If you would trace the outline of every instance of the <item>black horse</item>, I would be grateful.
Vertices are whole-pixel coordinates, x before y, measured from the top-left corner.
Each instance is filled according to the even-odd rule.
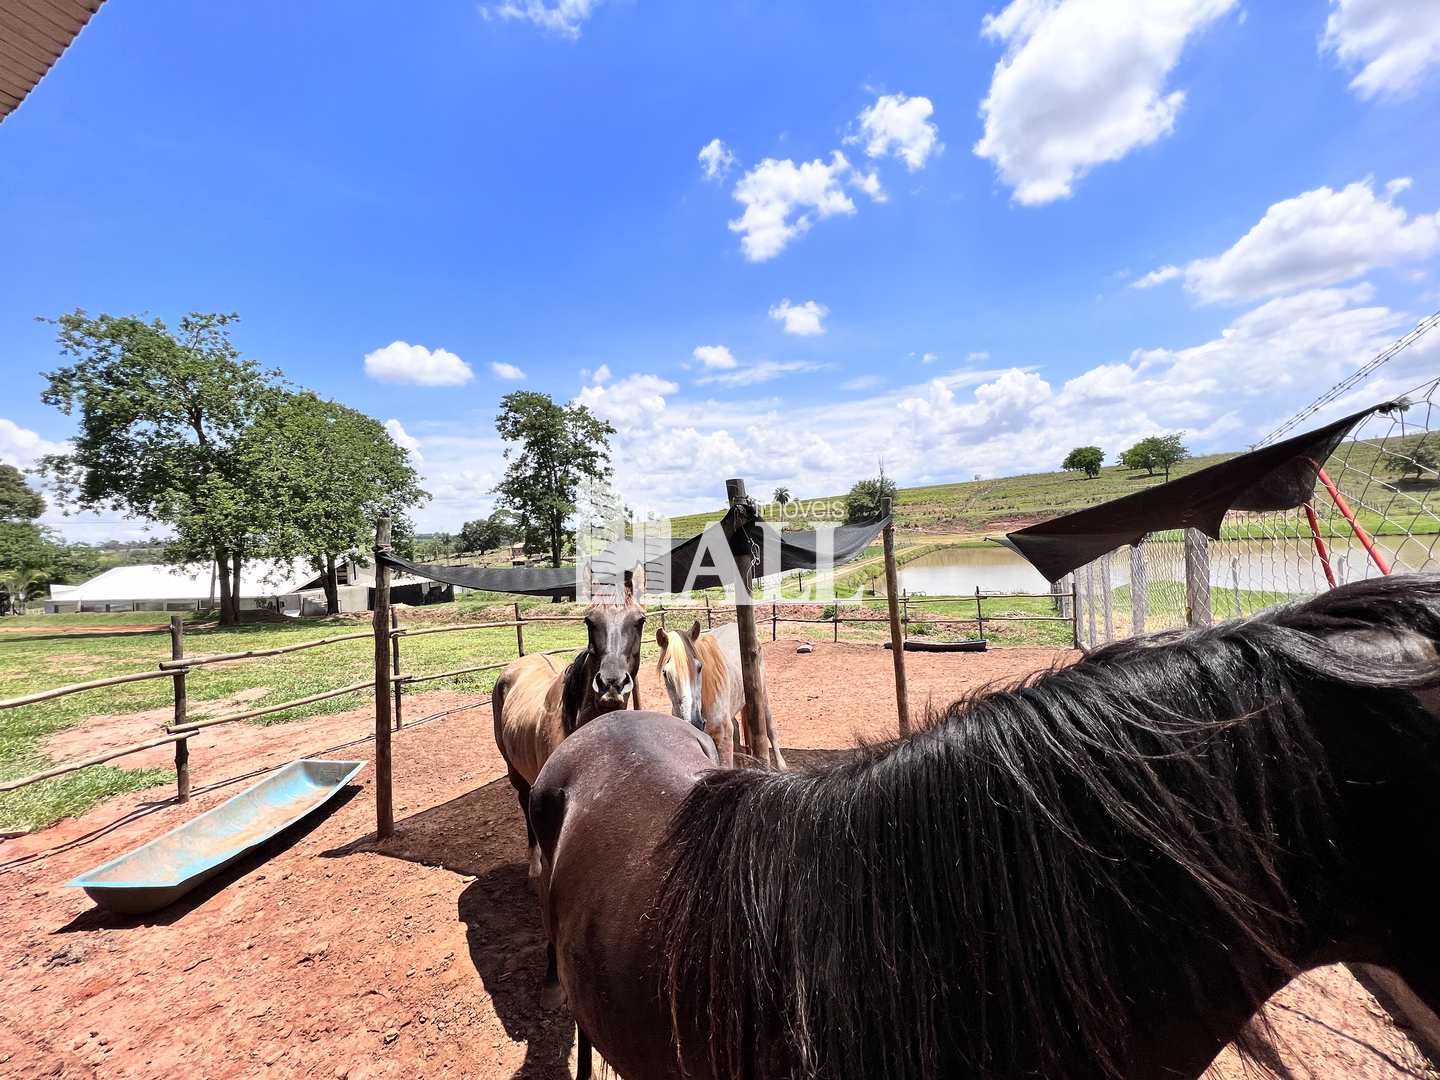
[[[1118,643],[1018,687],[959,700],[908,738],[860,748],[811,771],[714,770],[705,737],[671,716],[616,712],[566,740],[539,775],[530,804],[542,853],[545,922],[559,955],[559,975],[581,1030],[626,1079],[843,1077],[1196,1078],[1228,1042],[1277,1071],[1280,1062],[1254,1019],[1262,1003],[1296,973],[1332,961],[1360,961],[1392,967],[1432,1009],[1440,1005],[1440,945],[1427,869],[1440,857],[1440,576],[1360,582],[1250,620]]]

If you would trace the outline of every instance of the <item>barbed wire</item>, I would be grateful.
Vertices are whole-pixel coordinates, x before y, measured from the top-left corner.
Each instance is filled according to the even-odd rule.
[[[1419,321],[1412,330],[1392,343],[1360,368],[1328,389],[1320,396],[1250,447],[1254,449],[1274,441],[1368,378],[1373,372],[1412,345],[1440,323],[1440,310]]]

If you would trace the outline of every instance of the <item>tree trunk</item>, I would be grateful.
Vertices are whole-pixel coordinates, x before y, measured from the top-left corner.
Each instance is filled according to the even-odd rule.
[[[327,615],[333,616],[340,615],[338,595],[338,575],[335,555],[331,554],[325,557],[324,591],[325,591]]]
[[[233,625],[231,601],[232,592],[230,560],[229,553],[222,549],[216,549],[215,556],[219,586],[219,623],[223,626]]]
[[[240,621],[241,585],[242,578],[243,556],[237,549],[232,555],[232,606],[231,625],[238,625]]]

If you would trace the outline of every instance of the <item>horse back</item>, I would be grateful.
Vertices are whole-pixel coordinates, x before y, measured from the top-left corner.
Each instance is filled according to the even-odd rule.
[[[517,659],[505,668],[496,686],[493,697],[496,742],[508,766],[528,782],[533,783],[546,761],[564,738],[561,702],[562,676],[549,656],[534,654]]]

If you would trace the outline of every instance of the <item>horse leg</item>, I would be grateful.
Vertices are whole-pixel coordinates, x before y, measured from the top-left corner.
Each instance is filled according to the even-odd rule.
[[[592,1048],[591,1041],[577,1022],[577,1055],[576,1080],[591,1080],[593,1073]]]
[[[528,877],[533,881],[540,876],[540,866],[539,851],[529,809],[530,785],[523,777],[512,769],[509,773],[508,777],[516,792],[518,801],[525,821],[527,837]]]
[[[770,758],[772,766],[779,771],[785,771],[787,767],[781,751],[779,739],[772,711],[770,710],[767,695],[766,710],[764,719],[770,744]]]
[[[706,733],[710,735],[716,746],[720,761],[720,765],[725,768],[732,768],[734,764],[734,747],[733,736],[737,728],[737,723],[733,717],[723,717],[717,721],[712,722],[707,721],[705,725]]]

